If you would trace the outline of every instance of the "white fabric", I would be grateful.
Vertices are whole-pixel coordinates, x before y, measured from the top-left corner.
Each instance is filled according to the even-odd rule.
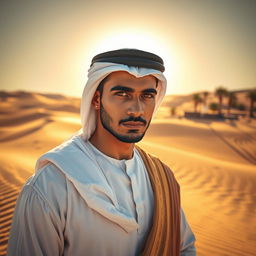
[[[137,77],[141,77],[149,75],[153,75],[155,77],[159,80],[157,90],[158,92],[156,98],[156,104],[155,108],[154,113],[155,114],[162,101],[163,98],[166,92],[166,87],[167,83],[163,73],[157,70],[152,69],[129,66],[121,64],[111,63],[94,63],[92,67],[88,70],[88,80],[84,89],[81,101],[81,106],[80,111],[82,126],[83,133],[83,137],[86,141],[91,137],[96,127],[96,110],[92,107],[91,102],[94,94],[100,82],[108,75],[113,72],[118,71],[125,71]]]
[[[89,142],[84,142],[79,135],[70,140],[44,155],[38,160],[36,168],[37,172],[27,183],[24,187],[17,202],[8,247],[8,255],[45,255],[49,256],[64,255],[116,256],[130,256],[139,254],[150,229],[154,203],[154,199],[150,181],[141,158],[135,149],[133,158],[129,160],[116,160],[105,155],[92,146]],[[193,234],[187,223],[183,212],[181,212],[181,256],[195,256],[195,251]]]
[[[107,166],[97,160],[97,158],[91,149],[92,145],[88,142],[85,143],[79,136],[75,136],[60,147],[58,147],[42,156],[38,161],[36,167],[36,171],[40,170],[43,166],[50,162],[54,163],[66,176],[74,185],[89,207],[120,226],[127,232],[135,231],[138,227],[138,224],[131,211],[127,211],[127,207],[122,206],[123,203],[120,204],[120,200],[126,200],[125,193],[118,201],[118,193],[114,193],[113,186],[117,191],[121,191],[124,185],[121,178],[120,181],[116,176],[112,178],[110,183],[109,178],[115,172],[120,172],[120,167],[116,167],[112,165]],[[133,173],[136,169],[136,176],[138,184],[135,185],[144,187],[146,186],[145,182],[148,182],[148,178],[143,176],[147,174],[144,169],[144,166],[136,150],[134,156],[132,159],[126,161],[125,163],[131,165],[130,169]],[[152,192],[146,191],[142,190],[143,194],[139,195],[142,199],[147,197],[147,201],[151,200],[152,196]],[[138,188],[135,188],[139,194]],[[130,209],[135,207],[129,206]],[[112,162],[116,161],[112,158]],[[116,162],[120,162],[117,159]]]

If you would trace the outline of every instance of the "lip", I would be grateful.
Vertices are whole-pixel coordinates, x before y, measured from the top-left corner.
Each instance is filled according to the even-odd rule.
[[[136,121],[137,122],[131,121],[127,121],[129,122],[124,122],[120,125],[122,125],[128,128],[140,128],[145,126],[146,125],[142,122]]]

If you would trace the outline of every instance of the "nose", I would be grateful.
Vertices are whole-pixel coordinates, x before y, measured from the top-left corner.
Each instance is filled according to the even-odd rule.
[[[143,103],[138,99],[134,99],[130,104],[129,109],[128,107],[127,113],[129,116],[133,116],[135,117],[142,116],[144,112],[144,110]]]

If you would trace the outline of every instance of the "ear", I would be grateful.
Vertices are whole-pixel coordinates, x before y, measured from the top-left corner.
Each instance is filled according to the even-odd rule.
[[[92,102],[91,103],[95,110],[98,110],[100,107],[100,92],[97,90],[94,95],[92,99]]]

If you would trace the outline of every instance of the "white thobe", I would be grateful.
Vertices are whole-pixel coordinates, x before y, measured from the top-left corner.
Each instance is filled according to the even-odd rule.
[[[8,247],[8,255],[45,255],[49,256],[64,255],[80,256],[85,255],[94,256],[99,255],[124,256],[139,255],[151,226],[154,204],[154,198],[149,178],[143,162],[135,148],[132,160],[118,160],[107,156],[95,148],[91,143],[83,141],[80,136],[76,136],[68,143],[59,147],[52,152],[45,155],[40,159],[37,173],[29,179],[23,188],[16,205],[9,242]],[[194,242],[195,238],[181,210],[181,256],[195,255]]]

